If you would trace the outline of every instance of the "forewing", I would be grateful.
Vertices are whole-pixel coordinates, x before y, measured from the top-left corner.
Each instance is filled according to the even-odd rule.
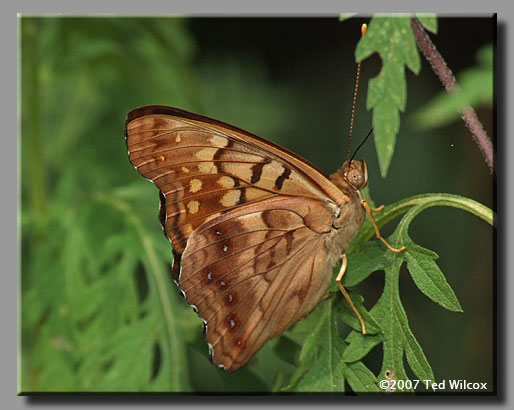
[[[196,308],[205,325],[205,336],[211,349],[212,360],[231,372],[243,367],[268,340],[286,330],[289,326],[305,316],[315,307],[326,292],[330,281],[331,269],[327,268],[327,261],[323,235],[331,230],[331,214],[319,201],[300,198],[282,198],[254,204],[246,205],[208,222],[192,234],[183,255],[179,284],[188,302]]]
[[[182,253],[191,234],[204,223],[242,205],[257,202],[284,195],[316,199],[322,201],[329,199],[337,201],[341,193],[324,174],[311,164],[292,153],[243,130],[206,117],[169,107],[159,106],[147,106],[131,111],[128,115],[126,126],[126,139],[130,160],[142,175],[156,184],[162,192],[161,211],[161,220],[166,233],[172,242],[177,257]]]

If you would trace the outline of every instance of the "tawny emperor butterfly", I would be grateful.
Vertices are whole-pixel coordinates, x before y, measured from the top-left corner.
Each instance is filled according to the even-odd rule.
[[[373,210],[362,199],[359,189],[367,185],[366,162],[347,159],[339,170],[330,176],[292,152],[236,127],[204,116],[165,106],[144,106],[128,113],[125,132],[130,161],[144,177],[154,182],[160,190],[161,205],[160,219],[166,235],[172,243],[174,256],[172,275],[189,303],[203,320],[205,336],[210,348],[212,361],[228,371],[235,371],[245,365],[264,344],[310,313],[327,292],[335,263],[343,259],[342,267],[337,278],[338,285],[357,315],[365,332],[364,323],[340,282],[346,266],[345,250],[359,231],[367,211],[371,218]],[[381,237],[375,224],[376,235],[395,252]]]

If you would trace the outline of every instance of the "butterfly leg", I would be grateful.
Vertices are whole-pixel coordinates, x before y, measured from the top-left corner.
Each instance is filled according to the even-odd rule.
[[[398,249],[393,247],[389,245],[385,239],[381,236],[379,229],[373,216],[373,212],[375,212],[379,211],[383,209],[383,204],[381,207],[377,208],[371,208],[366,201],[367,200],[362,199],[361,202],[362,206],[364,207],[370,218],[374,228],[377,238],[383,242],[386,246],[387,248],[396,253],[398,253],[402,252],[406,250],[406,247],[404,246]]]
[[[336,282],[340,290],[352,309],[355,313],[361,325],[363,334],[366,334],[366,330],[364,322],[360,314],[353,303],[349,295],[341,283],[341,280],[346,270],[347,266],[347,258],[346,254],[342,254],[342,264],[339,273],[336,278]]]
[[[376,208],[371,208],[370,206],[370,210],[373,212],[378,212],[383,210],[384,209],[384,205],[383,204],[381,205],[380,206]]]

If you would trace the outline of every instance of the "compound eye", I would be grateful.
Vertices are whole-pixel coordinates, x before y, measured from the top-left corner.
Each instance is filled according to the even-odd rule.
[[[352,169],[348,172],[347,176],[347,180],[354,186],[358,188],[361,187],[364,183],[364,179],[361,173],[359,173],[356,169]]]

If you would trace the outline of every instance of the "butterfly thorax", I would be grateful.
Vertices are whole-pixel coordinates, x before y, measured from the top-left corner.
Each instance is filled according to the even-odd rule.
[[[327,246],[335,259],[338,259],[347,248],[359,231],[363,223],[365,216],[365,211],[361,204],[362,197],[360,191],[361,188],[367,185],[367,172],[365,162],[363,158],[362,161],[346,161],[340,169],[330,176],[331,181],[340,189],[343,194],[344,201],[337,204],[336,216],[333,222],[333,229],[330,234],[330,238],[327,242]]]

